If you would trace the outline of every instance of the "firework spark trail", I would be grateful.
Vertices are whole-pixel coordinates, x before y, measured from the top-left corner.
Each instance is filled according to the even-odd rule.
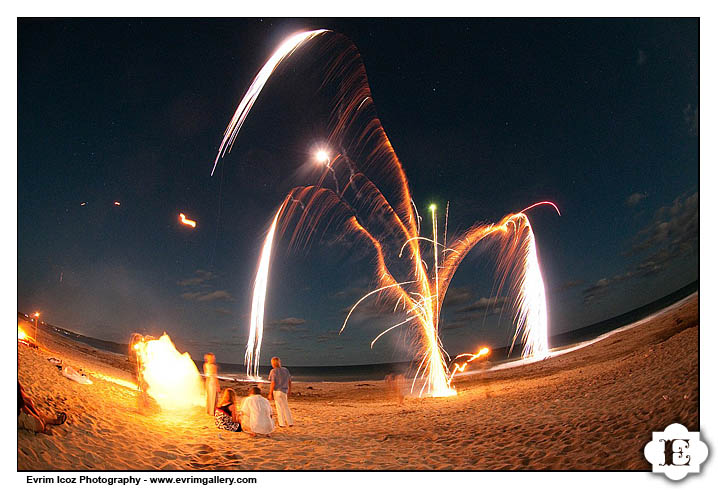
[[[464,372],[466,368],[469,364],[475,360],[488,354],[491,351],[486,347],[480,349],[477,353],[473,354],[466,353],[456,356],[455,360],[462,357],[470,357],[462,364],[455,363],[454,368],[451,373],[449,377],[449,385],[452,382],[454,377],[457,372]]]
[[[373,148],[367,159],[367,168],[381,167],[383,160],[388,159],[392,170],[385,180],[398,183],[401,193],[398,213],[394,213],[407,239],[418,234],[417,226],[411,207],[411,197],[408,186],[408,180],[378,119],[374,116],[367,124],[363,125],[358,140],[358,146],[367,145]],[[247,116],[265,84],[278,65],[304,42],[328,31],[315,30],[297,33],[285,40],[264,65],[253,81],[249,89],[239,104],[226,130],[212,170],[213,174],[219,159],[230,149]],[[355,86],[364,87],[360,90],[352,91],[355,95],[341,115],[344,124],[335,124],[336,131],[329,140],[339,139],[337,132],[341,126],[347,127],[363,116],[371,105],[371,100],[363,65],[350,76],[340,77],[345,92],[350,92],[349,88]],[[422,261],[418,244],[412,243],[412,257],[424,298],[431,295],[431,287]],[[426,342],[433,345],[434,341],[429,339],[436,336],[428,333],[433,329],[433,319],[435,315],[433,306],[430,302],[425,306],[426,316],[421,322],[427,336]],[[435,373],[434,365],[438,356],[432,354],[430,391],[439,378]],[[338,76],[350,68],[336,60],[334,70]],[[258,340],[259,327],[254,323],[250,329],[254,334],[249,337]],[[355,55],[353,61],[361,63]],[[446,390],[445,379],[442,388]],[[439,352],[435,345],[432,350]],[[257,304],[257,310],[262,309]]]
[[[376,289],[361,298],[350,310],[342,327],[343,331],[356,307],[370,296],[375,296],[377,304],[390,303],[396,310],[401,303],[407,319],[383,331],[374,341],[396,327],[407,323],[415,334],[417,358],[421,357],[412,387],[422,378],[419,395],[446,396],[454,394],[439,333],[441,306],[452,278],[461,262],[472,248],[487,237],[497,237],[500,249],[499,259],[500,287],[511,277],[511,290],[516,297],[516,329],[513,340],[524,342],[523,355],[539,355],[547,349],[547,320],[544,289],[533,232],[524,212],[508,215],[497,224],[474,226],[451,243],[447,243],[448,202],[443,244],[439,244],[435,206],[431,207],[433,240],[420,236],[421,217],[411,197],[407,177],[376,114],[364,67],[355,45],[351,44],[327,65],[324,89],[336,81],[334,103],[330,116],[328,148],[342,149],[332,157],[327,149],[319,159],[325,168],[317,184],[297,187],[290,192],[275,216],[264,243],[255,280],[249,338],[245,360],[250,375],[252,365],[257,377],[262,336],[264,304],[273,243],[277,233],[283,233],[291,227],[290,246],[308,246],[313,236],[322,237],[330,229],[367,241],[374,248],[376,261]],[[260,92],[278,65],[305,42],[328,31],[316,30],[297,33],[285,40],[264,65],[245,94],[226,130],[213,167],[229,151]],[[431,242],[434,257],[433,276],[422,258],[422,242]],[[322,187],[330,172],[334,189]],[[394,278],[407,275],[409,280],[399,282]],[[401,261],[406,246],[410,253]],[[339,35],[332,34],[340,40],[349,41]],[[441,262],[437,251],[442,246]]]
[[[247,375],[252,379],[260,379],[259,372],[259,364],[263,334],[264,318],[264,310],[273,243],[278,220],[286,204],[286,199],[276,213],[269,230],[266,235],[254,283],[251,312],[250,317],[250,331],[245,354],[245,364],[247,368]]]
[[[327,31],[323,29],[318,30],[306,31],[295,34],[286,39],[272,55],[256,76],[245,95],[239,104],[224,134],[211,174],[212,176],[219,160],[232,145],[247,116],[264,86],[269,78],[276,68],[285,58],[293,53],[302,43]]]
[[[449,205],[449,201],[447,201],[445,213],[445,225],[444,236],[442,256],[442,264],[444,260],[445,262],[446,252],[447,237],[448,229],[448,225]]]
[[[188,226],[192,228],[196,228],[196,221],[194,220],[188,219],[185,214],[181,213],[179,214],[180,222],[183,224]]]
[[[548,355],[548,320],[544,284],[538,260],[534,235],[528,219],[522,214],[525,224],[526,237],[523,244],[523,254],[524,266],[518,293],[516,321],[516,328],[511,347],[512,350],[520,333],[523,346],[522,357],[543,356]]]

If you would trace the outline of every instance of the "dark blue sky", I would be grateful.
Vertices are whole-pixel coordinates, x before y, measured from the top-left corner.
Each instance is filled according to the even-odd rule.
[[[126,342],[131,332],[167,333],[196,358],[213,349],[222,362],[241,362],[246,341],[252,281],[263,235],[280,200],[291,186],[308,183],[302,169],[313,148],[327,137],[327,125],[315,111],[324,57],[310,46],[299,51],[266,87],[233,149],[212,178],[209,173],[225,127],[252,78],[284,36],[301,29],[327,27],[354,41],[364,61],[377,113],[405,169],[418,208],[450,201],[449,232],[458,233],[476,221],[491,222],[545,198],[561,206],[561,218],[546,208],[531,211],[549,301],[550,331],[556,333],[582,327],[643,305],[694,281],[698,275],[698,21],[690,19],[388,20],[335,19],[89,20],[20,20],[18,26],[18,310],[41,310],[46,321],[97,338]],[[368,344],[392,319],[365,308],[338,337],[345,309],[371,287],[371,264],[350,244],[339,242],[301,252],[287,250],[286,240],[279,240],[268,293],[264,355],[278,354],[294,365],[347,364],[409,359],[403,332],[386,335],[371,351]],[[445,305],[442,336],[448,352],[471,351],[480,343],[502,346],[511,330],[508,311],[498,316],[491,301],[495,259],[479,250],[467,258],[453,282]],[[178,226],[177,213],[184,212],[200,223],[194,231]]]

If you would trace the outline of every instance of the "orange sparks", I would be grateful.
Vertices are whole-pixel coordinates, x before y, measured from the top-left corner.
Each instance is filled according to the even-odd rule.
[[[473,354],[462,354],[456,357],[456,359],[463,357],[468,357],[470,358],[461,364],[457,363],[454,364],[454,368],[449,378],[449,385],[452,381],[456,372],[464,372],[468,364],[481,357],[488,355],[491,350],[487,347],[482,347],[477,353]]]
[[[447,365],[449,356],[441,345],[440,330],[442,304],[452,279],[462,261],[473,248],[486,238],[498,243],[498,290],[506,287],[514,298],[514,343],[523,344],[522,355],[526,357],[544,356],[548,351],[548,319],[545,292],[533,230],[524,212],[541,205],[551,206],[560,214],[558,207],[550,201],[537,202],[518,213],[507,214],[499,223],[475,225],[452,240],[448,233],[448,202],[443,243],[439,243],[439,231],[435,203],[430,206],[430,238],[422,236],[420,214],[411,196],[408,178],[376,114],[365,70],[356,47],[347,39],[322,29],[301,32],[287,38],[262,67],[238,106],[226,129],[212,169],[213,174],[220,159],[229,151],[262,89],[278,65],[304,43],[324,34],[333,36],[341,55],[327,65],[326,79],[341,79],[336,96],[337,104],[328,121],[330,131],[326,144],[336,156],[332,158],[325,147],[313,154],[317,162],[324,164],[321,178],[313,185],[298,185],[288,194],[273,221],[265,240],[255,279],[250,332],[245,359],[249,377],[257,376],[262,336],[264,310],[273,241],[288,230],[290,246],[307,247],[312,237],[323,237],[330,228],[338,231],[343,239],[363,241],[373,249],[375,289],[362,296],[350,309],[339,332],[344,331],[350,317],[360,303],[372,297],[380,308],[393,306],[394,314],[404,314],[405,318],[380,332],[371,345],[387,333],[402,327],[410,332],[418,366],[410,389],[419,395],[450,396],[457,393],[450,385],[454,375],[465,370],[470,362],[488,355],[486,346],[474,354],[462,354],[459,358],[468,358],[462,363],[454,363],[452,372]],[[427,264],[421,257],[430,250],[434,264]],[[323,185],[330,173],[333,187]],[[181,214],[182,223],[189,224]]]
[[[192,228],[196,228],[196,221],[189,219],[182,213],[179,214],[180,222],[183,224],[188,226]]]

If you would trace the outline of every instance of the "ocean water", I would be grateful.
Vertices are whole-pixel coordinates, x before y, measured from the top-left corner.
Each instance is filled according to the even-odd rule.
[[[416,370],[416,364],[410,361],[376,364],[336,366],[285,366],[290,370],[293,380],[314,382],[382,380],[389,374],[402,374],[408,378],[413,377]],[[698,280],[673,293],[641,307],[610,319],[582,328],[550,337],[549,344],[551,348],[571,345],[590,340],[616,329],[642,319],[683,299],[698,290]],[[50,329],[59,334],[99,349],[126,355],[128,351],[128,345],[91,338],[55,326],[44,324],[41,328]],[[219,376],[242,381],[252,381],[247,378],[245,365],[218,362]],[[521,348],[517,347],[512,350],[507,346],[492,349],[489,360],[493,363],[508,362],[520,358]],[[260,366],[260,377],[265,381],[272,366]],[[203,361],[194,360],[201,373]]]

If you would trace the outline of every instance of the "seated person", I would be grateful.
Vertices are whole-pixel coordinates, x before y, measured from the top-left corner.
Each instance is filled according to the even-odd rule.
[[[258,386],[254,386],[249,389],[248,395],[243,401],[239,412],[241,417],[242,430],[246,432],[253,437],[258,434],[268,436],[274,430],[274,423],[271,417],[272,413],[271,405],[268,400],[261,396],[261,391]]]
[[[36,433],[42,433],[49,434],[51,433],[49,425],[62,425],[67,419],[65,412],[59,412],[56,417],[50,417],[42,414],[34,405],[30,397],[24,391],[18,381],[18,427],[32,431]]]
[[[223,392],[219,402],[216,407],[215,412],[215,424],[220,429],[237,432],[242,431],[238,415],[236,412],[236,394],[233,389],[227,387]]]

